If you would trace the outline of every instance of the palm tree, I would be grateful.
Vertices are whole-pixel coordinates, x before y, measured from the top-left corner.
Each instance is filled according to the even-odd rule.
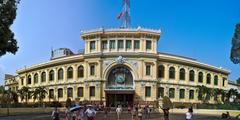
[[[213,88],[212,91],[212,96],[214,97],[214,101],[218,103],[220,102],[218,98],[219,95],[221,95],[222,89],[217,88]]]
[[[21,90],[20,88],[17,92],[17,93],[20,98],[21,102],[24,100],[24,96],[22,88]]]
[[[236,98],[238,94],[238,93],[237,89],[235,89],[231,88],[227,93],[226,96],[229,103],[230,98],[235,96]],[[235,98],[233,102],[235,102],[236,99]]]
[[[36,91],[35,95],[36,93],[38,97],[37,98],[42,106],[43,99],[46,97],[47,92],[45,87],[38,87],[34,90]]]
[[[28,98],[31,97],[31,93],[33,92],[30,91],[30,87],[27,87],[25,86],[21,88],[18,92],[21,99],[21,100],[25,99],[26,105],[28,102]]]
[[[197,90],[199,94],[198,93],[198,98],[200,101],[201,99],[203,103],[204,103],[208,102],[211,96],[213,96],[212,91],[212,89],[202,85],[203,86],[199,86],[198,84],[197,89]]]

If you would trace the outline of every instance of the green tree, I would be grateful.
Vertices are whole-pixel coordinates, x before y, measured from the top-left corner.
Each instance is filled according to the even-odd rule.
[[[218,102],[219,103],[222,101],[218,101],[222,99],[218,99],[220,94],[221,96],[222,94],[222,89],[217,88],[213,88],[212,91],[212,96],[214,97],[214,101]]]
[[[234,96],[236,96],[237,98],[238,93],[237,89],[235,89],[231,88],[227,93],[226,96],[228,103],[230,99],[230,98]],[[235,103],[236,98],[234,101]]]
[[[30,91],[30,87],[27,87],[25,86],[21,88],[18,92],[19,95],[22,101],[24,98],[27,105],[29,97],[33,96],[31,95],[32,93],[32,91]]]
[[[46,96],[48,94],[45,87],[38,87],[34,90],[37,91],[38,95],[38,99],[40,103],[41,106],[43,102],[43,100]]]
[[[235,64],[239,64],[240,62],[240,24],[237,24],[235,30],[232,40],[232,41],[231,56],[230,57],[231,61]]]
[[[236,80],[237,84],[240,84],[240,77]]]
[[[17,103],[18,101],[18,96],[16,92],[10,89],[6,90],[3,86],[0,86],[0,101],[2,104],[9,103]]]
[[[71,107],[72,103],[71,99],[69,98],[67,98],[66,103],[66,107]]]
[[[202,101],[203,103],[207,103],[212,96],[214,95],[212,91],[214,91],[212,89],[202,85],[203,86],[199,86],[198,84],[197,89],[198,95],[198,99]]]
[[[17,51],[18,50],[17,41],[14,37],[14,33],[11,31],[10,27],[13,23],[16,17],[17,11],[16,13],[17,7],[18,2],[19,4],[19,0],[0,0],[0,56],[4,55],[8,52],[15,54]]]

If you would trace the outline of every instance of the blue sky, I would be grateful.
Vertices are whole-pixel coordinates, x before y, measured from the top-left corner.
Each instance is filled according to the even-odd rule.
[[[231,45],[231,39],[235,28],[235,24],[240,21],[240,0],[186,0],[182,1],[178,0],[131,0],[131,11],[132,27],[142,26],[147,28],[162,29],[162,34],[158,46],[158,51],[195,58],[199,61],[202,62],[231,70],[230,80],[236,80],[240,75],[240,65],[235,65],[230,61],[229,56]],[[67,47],[76,52],[80,49],[83,49],[83,42],[80,38],[80,30],[92,29],[102,27],[119,27],[121,22],[116,19],[121,9],[122,0],[40,0],[36,1],[32,0],[22,0],[17,11],[17,17],[12,28],[18,41],[19,51],[14,55],[8,54],[0,58],[0,84],[4,84],[4,73],[16,74],[15,73],[17,69],[47,61],[50,59],[51,48]]]

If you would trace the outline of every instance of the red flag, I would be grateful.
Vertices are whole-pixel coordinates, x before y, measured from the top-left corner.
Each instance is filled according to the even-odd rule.
[[[120,19],[123,15],[123,13],[121,11],[119,15],[117,18],[118,19]]]

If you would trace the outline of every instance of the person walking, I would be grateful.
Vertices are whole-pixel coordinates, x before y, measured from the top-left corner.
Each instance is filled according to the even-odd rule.
[[[163,109],[164,115],[164,120],[169,120],[169,108],[165,108],[167,109]]]
[[[83,109],[79,109],[77,113],[77,120],[84,120],[84,113]]]
[[[138,113],[138,120],[142,120],[143,109],[140,107],[139,106]]]
[[[133,107],[131,112],[132,116],[132,120],[134,120],[136,117],[136,112],[137,114],[136,107]]]
[[[87,116],[87,120],[94,120],[95,114],[96,116],[96,111],[94,110],[92,106],[88,106],[88,108],[85,112],[86,116]]]
[[[60,120],[59,116],[59,112],[57,108],[56,106],[52,113],[51,118],[52,116],[52,120]]]
[[[192,110],[193,109],[189,108],[187,113],[186,114],[186,120],[192,120],[192,114],[193,116],[192,111]]]
[[[118,108],[117,106],[116,111],[118,119],[119,120],[122,112],[122,109],[120,105],[118,105]]]
[[[70,120],[70,109],[69,111],[70,107],[66,107],[65,112],[65,120]]]
[[[107,120],[108,118],[108,114],[110,111],[110,107],[105,106],[104,109],[104,119]]]
[[[72,120],[76,120],[77,116],[77,111],[73,111],[72,114]]]

